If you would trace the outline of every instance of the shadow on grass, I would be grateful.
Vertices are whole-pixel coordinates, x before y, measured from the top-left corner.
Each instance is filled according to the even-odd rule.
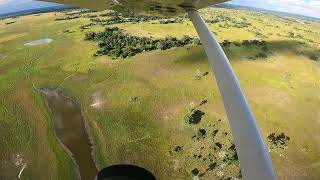
[[[255,60],[262,60],[266,58],[275,53],[279,53],[288,52],[297,55],[305,56],[307,58],[314,61],[320,61],[320,49],[307,43],[295,40],[270,41],[266,41],[265,43],[260,43],[263,41],[252,41],[248,43],[244,43],[245,39],[244,41],[233,41],[229,43],[220,43],[230,61],[236,61],[240,59]],[[197,45],[193,45],[188,47],[185,54],[180,57],[176,61],[176,63],[185,64],[190,64],[203,63],[207,62],[207,58],[204,50],[201,46]]]

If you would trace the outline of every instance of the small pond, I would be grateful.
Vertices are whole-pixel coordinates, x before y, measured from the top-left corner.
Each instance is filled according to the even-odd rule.
[[[75,161],[78,166],[79,172],[82,180],[89,180],[93,179],[97,173],[96,167],[92,157],[92,146],[85,126],[83,117],[81,111],[80,105],[71,97],[65,94],[61,91],[54,89],[47,88],[39,90],[45,99],[46,103],[52,114],[54,123],[54,127],[55,135]]]

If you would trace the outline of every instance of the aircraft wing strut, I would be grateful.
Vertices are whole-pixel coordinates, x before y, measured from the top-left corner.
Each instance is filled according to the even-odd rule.
[[[268,152],[257,127],[255,118],[247,101],[242,91],[238,80],[224,52],[217,41],[215,39],[213,34],[195,8],[188,8],[187,11],[194,25],[202,43],[211,65],[219,88],[221,93],[231,129],[240,163],[241,171],[244,179],[253,180],[272,180],[276,179]]]

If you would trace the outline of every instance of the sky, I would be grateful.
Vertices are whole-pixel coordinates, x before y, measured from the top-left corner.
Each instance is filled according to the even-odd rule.
[[[227,3],[246,6],[259,8],[269,10],[284,12],[319,18],[320,18],[320,0],[233,0]],[[0,0],[0,14],[3,14],[13,12],[30,9],[40,8],[45,7],[55,6],[58,4],[42,2],[31,0]]]

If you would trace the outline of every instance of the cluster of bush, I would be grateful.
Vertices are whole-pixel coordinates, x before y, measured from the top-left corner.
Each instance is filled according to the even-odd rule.
[[[61,31],[64,33],[72,33],[76,32],[68,29],[66,30]]]
[[[260,59],[264,59],[268,57],[266,53],[260,52],[259,52],[253,56],[250,56],[249,59],[253,60]]]
[[[79,11],[74,11],[66,12],[65,15],[68,16],[76,16],[74,15],[81,16],[79,15],[84,14],[96,12],[97,11],[95,11],[88,9],[82,9]]]
[[[277,148],[284,149],[287,145],[287,143],[290,139],[291,138],[287,136],[283,133],[282,133],[278,135],[274,133],[272,133],[267,137],[269,141],[271,144],[270,148],[272,149]]]
[[[256,40],[244,40],[241,42],[235,42],[237,41],[232,42],[228,40],[221,41],[223,42],[219,44],[223,47],[230,47],[233,43],[236,46],[240,46],[242,45],[248,47],[254,47],[252,46],[261,47],[264,51],[268,51],[267,41],[262,41],[258,40],[254,39]]]
[[[94,14],[86,14],[82,16],[85,18],[95,18],[99,16],[95,14]]]
[[[81,17],[90,18],[97,17],[97,15],[93,14],[88,14],[94,12],[96,12],[88,9],[83,9],[80,11],[73,11],[65,13],[65,16],[63,17],[59,17],[54,20],[56,21],[67,20],[76,19]],[[82,14],[86,14],[84,15],[82,17]]]
[[[311,55],[309,58],[314,61],[318,61],[320,59],[315,55]]]
[[[128,19],[130,23],[131,22],[150,22],[148,21],[163,19],[162,17],[152,16],[135,15],[132,14],[126,15],[126,14],[122,17]]]
[[[231,179],[235,177],[240,178],[242,177],[241,171],[235,171],[236,166],[238,166],[238,156],[232,139],[228,132],[220,129],[221,126],[217,123],[221,123],[221,119],[217,119],[217,121],[212,121],[203,128],[201,120],[205,113],[198,109],[208,103],[208,99],[204,99],[198,105],[193,102],[190,103],[190,109],[184,117],[184,121],[189,125],[196,125],[197,130],[193,128],[194,134],[191,136],[192,144],[178,145],[174,146],[172,151],[170,149],[170,154],[175,156],[179,156],[183,154],[187,156],[189,161],[193,167],[190,169],[190,173],[192,176],[196,176],[200,178],[208,174],[215,174],[217,178],[222,179]],[[229,172],[228,174],[224,175],[224,172]],[[206,163],[207,167],[203,167]],[[228,171],[232,168],[232,172]],[[200,165],[200,168],[195,166]],[[229,177],[231,175],[234,177]],[[181,152],[183,153],[176,153]]]
[[[269,51],[269,49],[267,45],[267,42],[263,40],[262,41],[258,40],[244,40],[241,42],[231,42],[227,40],[225,40],[221,43],[220,43],[222,47],[229,47],[233,44],[238,47],[242,45],[248,47],[260,47],[261,49],[261,50],[265,51]]]
[[[228,21],[236,21],[234,19],[228,16],[222,14],[218,14],[218,16],[217,14],[215,18],[218,19],[223,22]]]
[[[220,22],[219,19],[213,18],[215,19],[208,19],[204,20],[206,21],[206,23],[212,24]]]
[[[5,25],[7,25],[15,23],[15,21],[8,21],[10,22],[6,22]]]
[[[177,23],[181,23],[185,20],[183,18],[177,17],[178,18],[170,19],[164,19],[159,21],[160,24],[166,24]]]
[[[95,56],[106,55],[116,58],[120,57],[124,58],[128,57],[133,56],[144,51],[150,51],[158,49],[164,50],[169,49],[173,47],[181,47],[190,44],[200,44],[199,39],[193,38],[185,35],[182,39],[178,39],[174,37],[168,37],[160,39],[154,39],[143,37],[132,36],[124,33],[117,27],[110,28],[108,27],[102,32],[97,33],[93,32],[89,32],[85,34],[85,40],[89,40],[97,42],[100,48],[95,54]]]
[[[253,46],[260,47],[260,50],[262,50],[253,56],[249,57],[249,59],[253,59],[254,60],[260,58],[260,59],[264,59],[268,57],[269,56],[266,54],[270,52],[268,47],[266,41],[253,40],[245,40],[242,42],[242,46],[243,45],[247,47],[251,47]]]
[[[208,130],[200,128],[195,135],[191,137],[191,138],[195,140],[196,137],[197,141],[205,141],[206,137],[207,137],[211,145],[209,146],[211,150],[207,151],[203,145],[200,149],[196,150],[191,157],[195,160],[199,161],[202,163],[209,163],[207,169],[200,171],[197,167],[190,171],[192,175],[201,177],[214,170],[218,167],[221,166],[226,167],[232,164],[238,164],[238,157],[235,146],[235,145],[230,138],[231,143],[231,144],[220,141],[219,142],[220,138],[228,138],[229,140],[228,133],[226,132],[219,132],[223,135],[219,135],[219,138],[215,137],[219,131],[218,129],[208,129]],[[240,173],[236,174],[235,175],[239,178],[243,177],[242,176],[241,171],[238,172]],[[228,179],[230,178],[225,178]]]
[[[253,56],[250,56],[249,59],[255,60],[259,58],[260,59],[264,59],[268,57],[268,55],[266,54],[270,53],[270,51],[267,45],[267,43],[266,41],[254,40],[244,40],[241,42],[231,42],[227,40],[225,40],[221,43],[220,43],[223,48],[229,48],[232,44],[238,47],[242,46],[240,45],[250,48],[259,48],[259,52]]]
[[[161,17],[149,16],[137,15],[131,14],[127,14],[123,15],[119,13],[114,12],[110,12],[106,13],[99,16],[106,17],[112,17],[108,19],[94,18],[89,19],[93,22],[99,23],[103,25],[108,25],[124,23],[130,22],[135,23],[144,22],[148,22],[152,20],[155,20],[162,19]]]
[[[240,21],[238,21],[234,18],[228,17],[230,16],[222,15],[216,15],[216,16],[209,19],[206,19],[206,22],[212,24],[220,22],[223,22],[223,24],[219,24],[219,27],[224,28],[234,27],[235,28],[243,28],[250,27],[252,24],[248,22],[246,18],[242,18],[242,20]]]
[[[90,24],[81,25],[79,28],[82,30],[88,29],[92,26],[97,24],[95,23],[88,23]]]
[[[198,138],[199,139],[197,140],[202,139],[206,138],[206,130],[204,129],[200,129],[202,128],[198,129],[197,134]]]
[[[67,16],[81,16],[83,14],[87,14],[83,16],[85,16],[90,14],[91,13],[97,12],[89,9],[81,9],[80,11],[76,8],[77,9],[73,9],[71,8],[72,11],[68,11],[64,14]]]
[[[249,31],[253,33],[256,38],[261,38],[259,39],[266,38],[267,38],[267,36],[257,31]]]
[[[232,27],[239,28],[244,28],[249,27],[253,24],[245,22],[238,22],[234,24],[233,23]]]
[[[101,23],[111,21],[109,19],[105,19],[99,18],[95,17],[97,18],[90,18],[90,21],[96,23]]]
[[[248,47],[253,45],[256,46],[267,46],[267,45],[266,41],[254,40],[243,40],[242,45],[247,46]]]
[[[154,20],[160,20],[159,23],[162,24],[178,23],[182,23],[186,18],[186,16],[179,16],[173,19],[166,19],[162,17],[153,16],[149,16],[137,15],[130,13],[124,13],[124,14],[113,11],[109,11],[100,15],[100,17],[110,17],[110,19],[102,19],[95,17],[90,20],[93,22],[97,22],[102,24],[103,25],[107,25],[124,23],[131,22],[131,23],[148,22]]]
[[[251,23],[241,22],[234,22],[228,23],[230,22],[226,22],[223,24],[219,24],[220,29],[221,28],[225,28],[227,29],[231,27],[236,28],[245,28],[251,26]]]
[[[221,46],[225,48],[227,48],[231,46],[232,42],[228,41],[229,40],[225,40],[221,43],[220,44]]]
[[[305,38],[301,35],[296,33],[290,32],[289,32],[287,36],[287,37],[292,38],[298,38],[303,39]]]
[[[66,20],[76,19],[82,17],[79,15],[68,15],[68,16],[56,18],[55,21],[59,21]]]
[[[200,110],[196,109],[193,109],[185,115],[184,119],[187,124],[199,124],[201,122],[202,118],[205,114],[205,113]]]
[[[99,15],[102,17],[114,16],[118,16],[121,14],[115,11],[108,11],[102,14]]]
[[[220,166],[226,167],[232,164],[238,164],[238,156],[236,150],[235,145],[229,137],[227,132],[219,132],[224,135],[219,135],[219,138],[216,136],[219,131],[218,129],[204,129],[200,128],[192,138],[193,139],[199,141],[203,141],[203,145],[207,136],[208,143],[210,141],[209,151],[203,146],[199,149],[195,151],[191,157],[195,160],[202,163],[209,163],[207,169],[200,171],[197,167],[190,171],[192,175],[201,177]],[[231,144],[223,142],[220,138],[228,138]],[[239,178],[243,177],[240,170],[239,173],[235,175]]]

